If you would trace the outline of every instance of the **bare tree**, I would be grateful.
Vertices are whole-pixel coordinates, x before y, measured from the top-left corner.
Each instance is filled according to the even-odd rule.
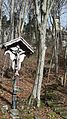
[[[54,4],[54,0],[49,0],[51,1],[47,0],[43,0],[42,2],[39,0],[35,0],[36,10],[38,25],[38,26],[40,34],[39,45],[38,60],[37,71],[36,75],[35,82],[32,93],[32,95],[29,101],[29,105],[31,103],[31,99],[33,96],[33,100],[37,99],[36,100],[38,108],[40,105],[40,95],[41,87],[43,76],[44,63],[45,59],[46,46],[45,41],[46,43],[46,33],[47,23],[48,17]]]
[[[52,21],[50,20],[51,21],[52,29],[52,35],[54,40],[54,44],[55,58],[55,73],[56,77],[59,71],[59,66],[58,59],[59,53],[60,39],[60,18],[62,7],[65,5],[66,1],[64,0],[56,0],[54,3],[55,5],[51,11],[51,16],[49,17],[52,17]]]
[[[26,1],[20,0],[21,1],[17,0],[19,1],[15,1],[15,3],[14,7],[15,5],[14,10],[14,22],[16,22],[15,25],[15,32],[16,30],[15,34],[16,32],[16,37],[21,36],[22,36],[25,22],[25,18],[27,15],[29,11],[29,7],[28,3],[29,5],[29,0],[24,0]]]

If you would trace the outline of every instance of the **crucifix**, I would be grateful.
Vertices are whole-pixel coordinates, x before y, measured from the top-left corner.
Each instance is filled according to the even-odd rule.
[[[18,90],[17,91],[18,86],[17,88],[17,84],[19,81],[19,71],[21,67],[21,64],[24,59],[24,57],[26,57],[25,53],[26,52],[21,49],[20,48],[17,44],[17,47],[11,48],[10,50],[14,55],[14,60],[12,62],[12,67],[14,71],[14,75],[13,84],[13,89],[12,102],[12,108],[15,109],[17,108],[17,99],[16,94]]]
[[[19,71],[21,67],[21,64],[26,56],[29,56],[34,53],[34,51],[32,47],[21,37],[19,38],[17,38],[3,44],[6,48],[7,50],[5,52],[5,56],[8,52],[9,53],[11,61],[12,61],[12,68],[14,72],[13,86],[12,99],[12,104],[11,117],[14,119],[18,119],[19,118],[18,114],[17,105],[17,90],[18,92],[17,87],[17,83],[19,80]]]

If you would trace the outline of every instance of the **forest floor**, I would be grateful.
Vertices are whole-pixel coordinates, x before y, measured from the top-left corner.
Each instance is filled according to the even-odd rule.
[[[33,86],[36,72],[37,60],[36,61],[37,57],[36,53],[33,54],[33,55],[28,58],[26,58],[22,65],[22,68],[20,72],[19,71],[20,76],[19,83],[18,81],[18,86],[20,89],[20,90],[17,94],[17,107],[19,111],[19,113],[20,119],[63,119],[63,116],[60,116],[60,114],[57,110],[57,113],[52,107],[52,101],[55,101],[53,102],[55,105],[57,102],[62,105],[60,106],[67,107],[67,91],[66,91],[67,89],[62,86],[61,85],[60,81],[57,81],[55,77],[55,75],[53,72],[50,76],[49,81],[48,80],[47,82],[48,78],[47,76],[44,76],[42,85],[41,96],[41,104],[40,108],[36,108],[36,107],[31,105],[30,107],[27,102],[28,102],[28,98],[30,95],[32,91]],[[11,119],[10,114],[10,112],[12,104],[12,89],[13,79],[9,78],[11,77],[8,78],[4,76],[3,79],[0,75],[0,119]],[[63,73],[63,70],[61,66],[60,75]],[[49,58],[49,53],[47,53],[46,56],[46,61],[48,56]],[[7,109],[4,108],[8,107],[7,108]],[[56,103],[54,103],[55,102],[56,100]],[[9,73],[8,75],[10,75]],[[35,118],[36,117],[38,118]]]

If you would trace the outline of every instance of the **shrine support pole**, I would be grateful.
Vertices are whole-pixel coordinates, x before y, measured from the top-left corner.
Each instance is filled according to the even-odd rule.
[[[17,49],[17,51],[15,53],[15,72],[13,82],[13,89],[12,100],[12,104],[11,117],[14,119],[19,119],[19,113],[17,109],[17,97],[18,85],[17,86],[19,79],[19,72],[18,74],[19,68],[18,69],[19,65],[19,49]]]
[[[17,109],[17,93],[18,89],[16,88],[18,88],[17,85],[17,84],[19,80],[19,75],[18,71],[19,59],[19,55],[18,51],[20,50],[18,50],[15,55],[16,59],[15,57],[15,73],[13,81],[13,89],[12,102],[12,109]]]
[[[12,107],[11,114],[10,115],[12,119],[20,119],[19,114],[19,112],[17,108],[17,82],[19,79],[18,80],[19,76],[15,73],[15,76],[13,82],[13,89],[12,102]]]
[[[13,82],[13,89],[12,102],[12,107],[13,109],[17,109],[17,97],[16,84],[16,77],[14,77]]]

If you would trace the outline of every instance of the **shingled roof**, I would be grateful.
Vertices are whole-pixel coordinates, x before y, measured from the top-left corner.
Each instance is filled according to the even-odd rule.
[[[28,44],[29,43],[22,38],[23,37],[19,37],[17,38],[12,40],[5,43],[3,43],[4,46],[8,49],[10,49],[12,47],[16,47],[18,44],[22,50],[26,52],[26,54],[30,54],[34,53],[34,50],[32,46]],[[1,43],[0,47],[2,47],[2,45]]]

